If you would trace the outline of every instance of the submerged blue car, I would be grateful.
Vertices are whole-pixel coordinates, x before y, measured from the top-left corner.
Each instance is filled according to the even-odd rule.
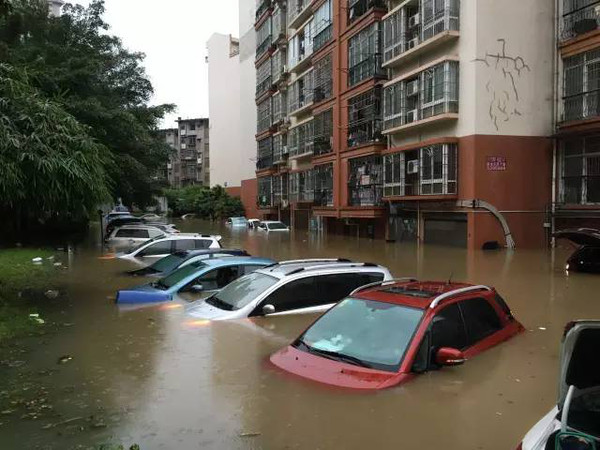
[[[116,300],[117,304],[150,303],[162,302],[171,300],[179,293],[186,293],[199,294],[219,290],[239,277],[258,269],[275,263],[275,261],[266,258],[246,257],[233,257],[214,258],[197,261],[182,267],[155,282],[128,289],[118,291]]]

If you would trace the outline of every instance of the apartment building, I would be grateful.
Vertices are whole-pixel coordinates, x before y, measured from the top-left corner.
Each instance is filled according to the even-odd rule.
[[[167,143],[174,149],[167,167],[167,176],[171,187],[179,188],[191,185],[199,185],[210,186],[209,127],[209,119],[205,118],[189,119],[182,119],[177,119],[178,127],[174,129],[166,129],[161,131]]]
[[[574,227],[587,227],[600,228],[600,14],[600,0],[565,0],[558,3],[559,26],[556,37],[558,52],[557,72],[560,76],[557,84],[556,109],[556,142],[554,184],[554,228],[559,229]]]
[[[496,241],[501,245],[542,246],[548,241],[551,195],[553,113],[554,5],[544,0],[519,1],[467,0],[292,0],[283,2],[264,0],[258,2],[256,18],[257,45],[256,56],[257,151],[258,203],[264,215],[288,221],[297,228],[307,227],[312,217],[328,231],[386,238],[392,241],[409,240],[480,248],[485,242]]]

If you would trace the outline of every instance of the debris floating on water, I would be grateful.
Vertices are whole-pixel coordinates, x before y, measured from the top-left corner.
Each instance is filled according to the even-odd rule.
[[[243,437],[254,437],[259,436],[262,434],[258,432],[244,432],[246,433],[242,433],[238,436]]]
[[[40,319],[39,314],[35,313],[36,314],[31,314],[30,313],[29,318],[33,320],[37,323],[40,324],[44,324],[45,322],[41,317]]]
[[[59,295],[59,291],[50,289],[43,294],[48,298],[51,299],[56,299]]]
[[[539,330],[545,331],[547,328],[545,327],[538,327]]]
[[[64,364],[72,360],[73,358],[73,357],[69,355],[65,355],[58,358],[58,364]]]
[[[38,262],[42,262],[43,260],[43,258],[41,257],[36,257],[32,259],[32,262],[36,263]]]

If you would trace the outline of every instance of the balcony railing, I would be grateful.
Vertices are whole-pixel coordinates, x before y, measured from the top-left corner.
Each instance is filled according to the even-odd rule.
[[[378,206],[382,204],[382,185],[373,185],[369,186],[349,187],[349,200],[350,206]]]
[[[270,33],[257,47],[256,54],[256,59],[258,59],[270,48],[271,44],[271,39],[272,37]]]
[[[260,96],[264,93],[270,90],[272,85],[272,79],[269,75],[266,79],[259,83],[256,87],[256,97]]]
[[[302,14],[309,6],[312,0],[290,0],[287,5],[288,10],[287,11],[287,20],[288,26],[294,22],[296,18]]]
[[[348,73],[348,85],[352,86],[368,78],[373,77],[386,78],[386,72],[382,68],[382,54],[372,54],[371,56],[354,66],[349,68]]]
[[[262,16],[269,8],[271,5],[271,0],[262,0],[257,6],[255,18],[257,22]]]
[[[593,31],[599,28],[600,20],[600,1],[596,0],[587,0],[575,2],[571,1],[569,6],[566,1],[566,10],[562,20],[561,40],[567,40],[572,39],[583,34]],[[582,4],[586,6],[581,7]]]
[[[316,35],[313,39],[313,52],[315,52],[321,48],[331,40],[333,36],[333,25],[331,24],[325,28]]]
[[[257,160],[256,166],[257,170],[260,170],[267,169],[273,166],[273,156],[272,154],[270,155],[260,156]]]
[[[386,8],[384,0],[348,0],[348,21],[350,24],[365,14],[372,8],[380,8],[384,9]]]
[[[314,156],[318,156],[330,153],[332,152],[331,137],[329,136],[315,136],[314,141],[314,147],[313,152]]]
[[[568,97],[564,99],[564,109],[563,120],[566,121],[580,120],[600,116],[600,90],[594,91]]]

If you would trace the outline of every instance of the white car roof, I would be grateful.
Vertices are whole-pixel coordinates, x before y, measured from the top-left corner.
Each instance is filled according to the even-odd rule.
[[[257,272],[272,276],[281,280],[296,275],[300,277],[308,273],[313,274],[340,272],[388,272],[387,268],[372,263],[354,262],[348,260],[338,259],[309,259],[305,260],[299,260],[285,261],[257,270]]]
[[[283,222],[279,221],[261,221],[261,223],[268,224],[275,223],[279,223],[283,224]]]
[[[161,229],[156,226],[151,225],[135,224],[127,224],[115,228],[115,230],[126,229],[155,229],[159,231],[163,231]]]

